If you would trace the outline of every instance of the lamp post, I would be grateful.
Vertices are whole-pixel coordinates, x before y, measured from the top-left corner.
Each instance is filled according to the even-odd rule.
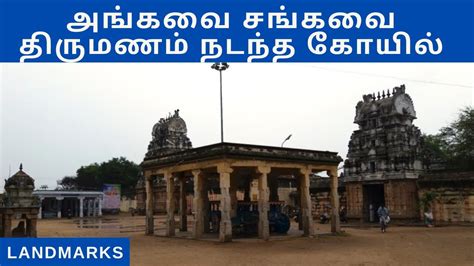
[[[221,143],[225,142],[224,141],[223,122],[223,106],[222,87],[222,71],[224,71],[229,68],[229,65],[227,63],[223,62],[217,62],[219,63],[214,63],[211,67],[211,68],[216,70],[219,71],[220,79],[220,107],[221,127]]]
[[[283,147],[284,143],[289,140],[292,136],[292,134],[291,134],[282,142],[281,147]]]

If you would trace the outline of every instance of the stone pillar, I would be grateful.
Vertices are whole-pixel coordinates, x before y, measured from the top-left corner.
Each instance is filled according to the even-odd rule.
[[[42,202],[44,198],[43,197],[39,197],[39,206],[38,219],[42,219]]]
[[[232,241],[232,235],[231,212],[231,206],[230,191],[229,193],[230,187],[230,175],[234,170],[226,164],[220,164],[217,168],[219,175],[221,195],[220,208],[221,213],[221,217],[219,229],[219,240],[222,242],[228,242]]]
[[[62,200],[65,198],[61,197],[56,197],[57,203],[57,218],[61,218],[62,216],[62,210],[61,212],[62,206]]]
[[[180,206],[179,210],[180,220],[180,231],[184,232],[187,231],[187,210],[186,191],[186,179],[183,175],[179,180],[180,184],[180,189],[179,202]]]
[[[102,196],[99,196],[98,201],[98,216],[102,216],[102,211],[103,201]]]
[[[333,167],[335,168],[327,172],[327,173],[330,177],[331,202],[332,209],[331,216],[331,232],[334,233],[340,232],[340,227],[339,206],[338,184],[338,180],[337,167]]]
[[[12,215],[10,214],[4,214],[3,217],[3,237],[11,237],[12,235],[12,227],[11,229],[12,221]]]
[[[92,201],[90,198],[86,200],[87,202],[87,208],[88,206],[87,215],[88,217],[92,216]]]
[[[150,176],[146,176],[145,179],[146,199],[146,230],[145,234],[148,235],[153,235],[154,233],[154,218],[153,214],[154,210],[154,201],[153,182],[153,178]]]
[[[194,216],[193,233],[193,238],[197,239],[201,238],[204,231],[204,213],[205,209],[203,205],[204,203],[203,195],[205,191],[204,188],[204,177],[201,170],[194,170],[192,171],[194,183],[193,209]]]
[[[164,177],[166,181],[166,209],[167,213],[166,222],[166,236],[170,237],[175,235],[175,216],[174,212],[175,212],[174,183],[174,178],[171,172],[166,172],[164,176]]]
[[[258,202],[259,220],[258,229],[259,237],[265,240],[268,240],[270,235],[268,215],[269,208],[268,197],[269,199],[268,175],[271,171],[271,167],[262,166],[257,167],[258,181],[258,187],[259,197]]]
[[[33,218],[27,218],[26,221],[26,235],[29,237],[37,237],[37,218],[35,217],[31,217]]]
[[[84,197],[79,197],[79,217],[82,218],[84,217],[83,211],[84,201]]]
[[[92,202],[93,205],[92,210],[92,216],[96,217],[99,213],[99,211],[97,209],[97,205],[99,205],[99,200],[98,198],[94,198],[94,200]]]
[[[84,217],[87,217],[88,215],[88,199],[86,198],[84,198]]]
[[[312,214],[312,209],[311,198],[309,189],[310,183],[310,179],[311,169],[303,168],[299,170],[301,174],[300,179],[300,187],[301,209],[302,221],[304,236],[310,236],[314,235],[313,223]]]

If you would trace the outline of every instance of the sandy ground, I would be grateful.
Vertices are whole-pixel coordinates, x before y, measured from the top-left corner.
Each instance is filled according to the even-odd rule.
[[[231,243],[221,243],[210,241],[175,238],[171,239],[158,236],[144,236],[144,216],[110,216],[99,219],[84,219],[40,220],[38,224],[38,236],[43,237],[107,237],[129,237],[131,245],[131,265],[293,265],[474,265],[474,227],[458,226],[432,228],[418,227],[390,227],[384,235],[376,228],[362,228],[356,227],[344,228],[346,236],[333,236],[326,234],[330,230],[328,225],[314,224],[319,234],[316,238],[290,237],[277,237],[267,242],[256,239],[238,239]],[[163,217],[157,217],[156,227],[159,233],[163,226]]]

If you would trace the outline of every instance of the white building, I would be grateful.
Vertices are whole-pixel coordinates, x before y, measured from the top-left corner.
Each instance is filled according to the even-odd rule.
[[[33,195],[37,196],[41,202],[38,217],[39,219],[44,218],[78,217],[93,216],[102,216],[102,210],[104,193],[100,191],[63,191],[41,190],[33,191]]]

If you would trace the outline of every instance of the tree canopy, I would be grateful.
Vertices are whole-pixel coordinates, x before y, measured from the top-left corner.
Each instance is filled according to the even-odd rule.
[[[59,183],[63,189],[69,190],[73,189],[84,190],[101,190],[104,183],[105,184],[121,184],[122,194],[126,195],[134,193],[134,188],[137,181],[140,170],[140,167],[135,163],[123,157],[118,158],[113,158],[106,162],[98,163],[94,163],[85,166],[81,166],[76,172],[76,176],[74,177],[67,176],[61,179]]]
[[[448,169],[457,170],[474,170],[474,109],[469,106],[460,110],[460,112],[456,120],[449,125],[440,129],[439,133],[434,135],[424,135],[424,156],[428,163],[437,160],[444,161]]]

